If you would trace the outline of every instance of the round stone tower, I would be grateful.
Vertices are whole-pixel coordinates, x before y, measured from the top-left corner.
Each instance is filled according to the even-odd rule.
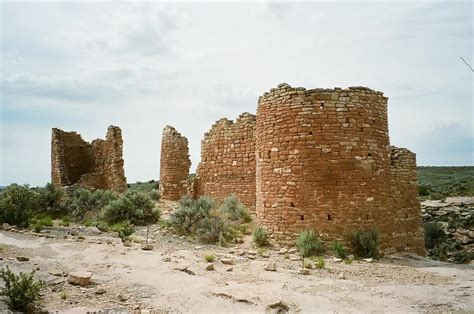
[[[362,87],[351,87],[347,89],[317,89],[293,88],[287,84],[281,84],[259,98],[256,126],[256,209],[258,222],[269,230],[280,240],[294,241],[296,233],[305,229],[315,230],[324,238],[346,241],[350,232],[356,228],[366,228],[377,226],[381,231],[381,247],[392,231],[391,206],[391,183],[390,152],[387,116],[387,98],[380,92]]]

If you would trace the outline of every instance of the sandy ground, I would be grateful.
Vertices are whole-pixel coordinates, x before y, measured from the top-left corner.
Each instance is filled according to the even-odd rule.
[[[114,234],[100,233],[94,228],[76,227],[66,228],[54,227],[40,235],[27,232],[0,231],[0,265],[9,265],[12,269],[27,271],[37,269],[37,276],[50,284],[44,295],[43,309],[53,312],[70,313],[111,310],[127,312],[139,311],[202,313],[255,313],[276,312],[286,306],[290,312],[314,313],[318,312],[400,312],[474,312],[474,267],[470,265],[456,265],[438,262],[413,255],[403,254],[393,255],[371,263],[358,261],[348,264],[333,261],[333,257],[325,256],[326,269],[312,269],[309,275],[297,274],[302,262],[278,254],[278,248],[267,249],[268,257],[261,257],[250,245],[250,241],[236,247],[228,248],[202,245],[162,232],[157,224],[149,229],[155,249],[145,252],[137,242],[126,248]],[[67,283],[66,277],[50,275],[50,272],[91,271],[93,283],[87,287],[79,287]],[[205,271],[207,263],[202,256],[210,253],[216,256],[215,271]],[[277,271],[264,271],[264,265],[270,261],[276,262]],[[141,241],[146,232],[144,227],[137,231],[136,241]],[[233,259],[234,265],[223,265],[221,259]],[[20,255],[29,257],[29,261],[20,262],[15,258]],[[5,305],[0,302],[0,311],[6,310]],[[98,295],[99,289],[105,289],[105,293]],[[285,306],[270,306],[280,302]],[[193,274],[179,269],[189,269]],[[342,272],[345,279],[340,279]]]

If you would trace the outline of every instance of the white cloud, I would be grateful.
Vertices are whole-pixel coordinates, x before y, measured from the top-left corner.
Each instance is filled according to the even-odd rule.
[[[390,133],[393,144],[407,147],[417,152],[420,163],[472,164],[472,158],[458,144],[472,138],[472,75],[458,59],[461,55],[472,62],[472,4],[393,3],[389,4],[267,3],[126,3],[10,4],[2,3],[1,74],[2,139],[8,133],[8,145],[2,140],[2,169],[0,185],[16,181],[43,185],[49,178],[49,140],[51,126],[78,131],[88,140],[104,136],[109,124],[119,125],[123,132],[126,175],[130,181],[158,179],[161,133],[165,124],[173,125],[188,138],[194,169],[200,159],[200,142],[215,120],[225,116],[233,120],[243,111],[255,112],[258,96],[281,82],[309,88],[360,85],[383,91],[389,98]],[[31,154],[21,154],[29,142],[25,132],[34,132]],[[426,145],[439,147],[441,158],[426,150]],[[450,140],[438,140],[440,127],[447,133]]]

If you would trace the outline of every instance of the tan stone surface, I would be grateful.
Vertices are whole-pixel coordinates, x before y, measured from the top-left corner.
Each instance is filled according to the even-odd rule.
[[[53,184],[63,188],[84,187],[92,190],[99,189],[108,189],[119,192],[125,191],[127,186],[124,174],[124,162],[122,156],[123,145],[121,131],[119,127],[113,126],[109,126],[105,141],[101,139],[94,140],[91,144],[82,139],[81,135],[75,132],[66,132],[56,128],[52,128],[51,163],[51,180]]]

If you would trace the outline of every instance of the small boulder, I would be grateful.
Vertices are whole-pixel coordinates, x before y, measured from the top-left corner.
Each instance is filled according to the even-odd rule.
[[[72,284],[83,286],[85,286],[89,285],[92,274],[91,272],[87,272],[83,271],[85,272],[72,272],[68,273],[68,282]]]
[[[365,258],[362,260],[368,263],[372,263],[374,259],[372,258]]]
[[[29,261],[29,258],[25,256],[17,256],[16,259],[21,262]]]
[[[106,293],[106,290],[104,288],[101,288],[97,289],[94,293],[98,295],[101,295]]]
[[[222,264],[229,265],[234,265],[234,260],[232,259],[221,259]]]
[[[342,272],[340,272],[338,278],[339,279],[346,279],[344,273]]]
[[[267,271],[276,271],[277,269],[276,263],[274,262],[270,262],[266,264],[264,268]]]
[[[226,271],[228,272],[232,272],[233,271],[233,267],[231,266],[227,268]]]
[[[309,275],[310,273],[311,272],[307,269],[301,268],[303,269],[299,269],[298,272],[299,274],[304,275]]]
[[[53,276],[61,277],[62,276],[62,272],[58,270],[50,270],[48,273]]]
[[[335,257],[333,258],[333,262],[338,263],[342,262],[342,259]]]
[[[120,293],[117,297],[120,302],[124,302],[128,300],[129,298],[129,296],[124,294]]]
[[[282,255],[287,253],[289,251],[285,248],[281,248],[278,252],[279,255]]]
[[[153,244],[146,244],[142,246],[142,250],[153,250],[154,248]]]
[[[293,254],[297,253],[297,249],[295,248],[291,248],[293,249],[289,249],[288,252],[289,254]]]
[[[209,271],[213,271],[215,270],[214,265],[213,263],[208,263],[205,269],[205,270]]]
[[[289,259],[292,261],[299,261],[302,259],[297,255],[293,254],[289,256]]]

